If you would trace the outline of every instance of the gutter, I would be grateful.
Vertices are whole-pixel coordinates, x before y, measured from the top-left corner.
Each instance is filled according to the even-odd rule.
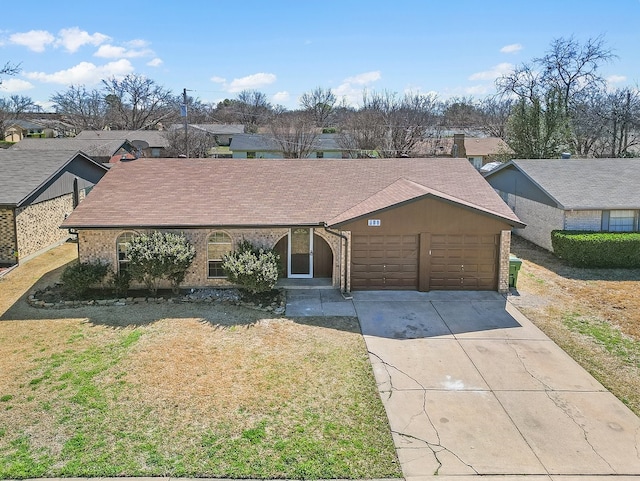
[[[338,232],[330,230],[325,222],[321,223],[321,224],[326,232],[332,235],[339,237],[345,241],[345,261],[343,267],[343,272],[345,284],[343,290],[340,291],[344,299],[351,300],[352,296],[348,290],[347,292],[347,276],[348,272],[347,270],[348,264],[349,242],[348,237]]]

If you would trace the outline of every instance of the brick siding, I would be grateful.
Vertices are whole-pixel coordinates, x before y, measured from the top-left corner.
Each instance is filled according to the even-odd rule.
[[[564,230],[600,231],[602,222],[602,210],[587,210],[583,211],[565,211],[565,221]]]
[[[242,240],[246,240],[259,247],[273,248],[279,240],[288,234],[289,228],[266,228],[264,229],[201,229],[165,230],[169,232],[183,233],[196,250],[196,256],[185,277],[182,287],[189,288],[227,286],[231,285],[226,279],[218,278],[208,278],[207,240],[212,233],[220,231],[227,233],[232,239],[234,246],[238,245]],[[80,230],[78,236],[79,248],[79,258],[81,262],[94,262],[101,261],[109,264],[114,271],[118,264],[116,246],[117,239],[121,234],[132,231],[109,229],[104,230]],[[338,288],[344,281],[341,277],[340,261],[341,255],[340,238],[327,233],[322,229],[315,229],[314,232],[325,240],[333,250],[333,285]],[[134,232],[139,233],[151,232],[148,230],[141,229]],[[168,283],[160,286],[169,287]]]
[[[17,259],[15,255],[17,248],[15,232],[14,211],[12,207],[0,207],[0,263],[7,264],[12,264],[16,263]]]
[[[504,293],[509,291],[509,268],[510,270],[509,262],[511,239],[511,231],[505,230],[501,231],[500,240],[499,262],[498,283],[498,292]]]
[[[70,236],[66,229],[59,229],[64,217],[73,211],[73,194],[68,194],[56,198],[16,209],[16,221],[18,252],[18,259],[21,260],[57,243],[62,242]]]
[[[550,234],[552,230],[565,228],[565,211],[537,202],[521,197],[510,194],[499,192],[502,197],[514,212],[527,226],[523,229],[514,229],[513,233],[518,235],[552,252],[551,238]]]

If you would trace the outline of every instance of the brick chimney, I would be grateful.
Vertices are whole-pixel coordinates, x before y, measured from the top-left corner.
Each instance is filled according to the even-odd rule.
[[[463,158],[467,157],[464,143],[465,135],[463,132],[458,134],[454,134],[453,138],[454,137],[452,149],[452,157]]]

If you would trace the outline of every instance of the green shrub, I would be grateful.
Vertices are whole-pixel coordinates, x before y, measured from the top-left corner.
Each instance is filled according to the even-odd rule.
[[[102,282],[109,271],[109,265],[97,262],[99,263],[75,263],[66,267],[62,274],[61,279],[65,293],[72,299],[82,299],[92,287]]]
[[[132,279],[143,282],[154,296],[157,292],[160,280],[164,278],[170,281],[173,290],[177,291],[180,284],[184,279],[185,275],[195,256],[195,248],[191,245],[183,234],[156,231],[152,233],[134,236],[129,243],[127,254],[130,260],[128,268]]]
[[[266,292],[273,289],[278,279],[279,265],[279,256],[273,250],[269,249],[257,248],[247,241],[243,241],[235,251],[223,257],[223,268],[230,281],[240,285],[252,293],[257,293]]]
[[[121,297],[122,296],[126,296],[130,286],[131,277],[129,272],[125,270],[118,272],[112,272],[108,282],[109,286],[112,290],[115,296]]]
[[[615,268],[640,268],[640,233],[619,233],[597,232],[567,231],[556,230],[551,233],[552,244],[555,255],[565,260],[573,266],[580,267]]]

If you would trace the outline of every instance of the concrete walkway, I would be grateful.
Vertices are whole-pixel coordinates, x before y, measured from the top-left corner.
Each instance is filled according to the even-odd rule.
[[[423,480],[435,475],[443,476],[486,475],[534,475],[530,479],[577,479],[570,476],[626,475],[625,480],[640,479],[640,419],[600,384],[499,294],[488,292],[355,292],[353,302],[369,352],[379,390],[388,416],[403,473],[408,480]]]
[[[288,291],[286,314],[290,316],[358,316],[381,397],[387,413],[404,476],[410,481],[424,481],[436,475],[440,481],[447,476],[459,481],[466,476],[526,476],[532,480],[594,480],[606,476],[623,475],[626,480],[640,481],[640,419],[600,384],[499,294],[490,292],[424,292],[401,291],[355,292],[352,300],[344,299],[336,290],[311,290]]]

